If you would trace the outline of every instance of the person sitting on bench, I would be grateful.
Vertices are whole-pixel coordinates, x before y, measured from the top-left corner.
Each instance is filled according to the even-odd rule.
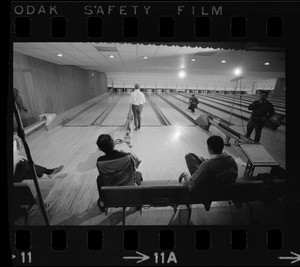
[[[99,174],[97,178],[97,186],[99,194],[99,198],[97,204],[101,211],[104,211],[103,202],[102,204],[100,192],[102,186],[115,186],[136,185],[134,184],[140,185],[142,180],[142,174],[138,171],[136,171],[141,161],[139,160],[137,156],[132,153],[128,153],[118,150],[114,149],[115,143],[111,136],[107,134],[102,134],[98,137],[97,144],[99,150],[104,152],[105,155],[99,157],[96,164]]]
[[[13,181],[16,182],[20,182],[27,179],[33,179],[33,175],[32,172],[31,167],[28,161],[20,154],[19,149],[21,146],[21,141],[18,137],[14,136],[13,145],[14,152],[13,155],[13,162],[14,160],[13,167]],[[62,170],[64,166],[62,165],[56,168],[50,169],[47,168],[39,165],[34,164],[36,172],[38,178],[41,178],[44,174],[48,175],[48,178],[53,178],[56,174]]]
[[[192,153],[187,154],[185,158],[187,166],[191,175],[191,176],[184,172],[179,176],[179,182],[181,183],[184,178],[185,184],[188,188],[191,191],[196,188],[200,189],[208,185],[215,185],[233,183],[236,181],[238,174],[238,168],[236,163],[232,156],[222,152],[224,147],[224,143],[223,139],[219,136],[214,135],[207,138],[207,146],[210,158],[205,160]]]

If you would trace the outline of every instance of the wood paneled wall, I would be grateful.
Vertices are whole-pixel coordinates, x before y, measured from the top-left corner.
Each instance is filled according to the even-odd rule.
[[[91,99],[108,91],[107,86],[107,78],[105,73],[100,73],[96,71],[89,71],[73,66],[58,65],[18,53],[14,52],[13,59],[13,86],[18,89],[21,96],[28,111],[27,113],[22,112],[21,115],[24,127],[34,122],[39,120],[39,115],[45,113],[54,113],[59,114]]]

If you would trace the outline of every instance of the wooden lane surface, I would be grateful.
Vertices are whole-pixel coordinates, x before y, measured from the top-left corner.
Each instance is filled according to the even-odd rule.
[[[112,94],[107,96],[102,99],[95,105],[88,109],[72,120],[64,125],[65,126],[88,126],[105,110],[108,106],[118,100],[119,94],[115,93],[117,94]]]
[[[166,117],[170,122],[173,125],[194,125],[194,123],[193,123],[172,107],[157,95],[155,94],[150,95],[150,96],[152,99],[154,101],[161,111]]]
[[[201,102],[198,106],[198,108],[202,109],[212,114],[213,114],[226,121],[231,121],[231,123],[236,124],[240,124],[241,119],[237,117],[232,114],[231,119],[229,114],[226,112],[220,111],[219,109],[217,113],[216,114],[217,109],[216,109],[212,107],[208,106]],[[188,103],[188,99],[184,96],[176,94],[174,98],[171,94],[165,94],[167,95],[163,95],[163,96],[174,104],[179,107],[188,114],[192,114],[191,112],[187,111]],[[193,115],[191,115],[195,118],[199,117],[199,116],[204,113],[197,109]],[[179,99],[186,101],[186,103],[185,103],[180,100]],[[180,98],[178,99],[176,99],[176,98]]]
[[[259,100],[259,96],[243,95],[235,94],[200,94],[202,95],[206,95],[212,97],[220,97],[230,99],[242,99],[240,100],[244,103],[251,103],[255,100]],[[281,99],[273,98],[270,96],[269,95],[267,99],[273,103],[273,105],[278,107],[279,108],[285,108],[285,99]]]
[[[114,108],[100,126],[116,126],[125,125],[126,120],[129,108],[129,101],[130,93],[125,93],[122,97],[122,98],[119,102]],[[146,97],[146,102],[143,106],[142,115],[141,114],[142,119],[142,123],[141,126],[161,126],[161,123],[157,117],[156,113],[153,110],[151,106],[147,101]]]
[[[124,93],[122,97],[118,103],[116,105],[110,112],[109,114],[101,124],[100,126],[120,126],[125,125],[129,108],[129,99],[130,93],[126,92],[127,93]]]
[[[271,102],[275,105],[276,105],[284,107],[286,106],[286,102],[285,97],[274,97],[270,96],[269,95],[268,100]],[[242,95],[242,99],[246,100],[250,100],[251,101],[257,100],[259,99],[259,95]]]
[[[162,124],[158,118],[152,107],[148,101],[147,102],[147,98],[146,97],[146,102],[143,106],[142,114],[141,115],[142,119],[142,123],[141,125],[142,127],[147,126],[162,126]],[[150,94],[152,93],[147,93]]]
[[[285,156],[286,148],[286,140],[285,131],[286,127],[284,125],[280,125],[277,130],[273,130],[266,127],[263,128],[260,141],[266,149],[280,165],[281,167],[285,168],[286,164],[286,154]],[[246,134],[246,127],[248,120],[243,120],[235,117],[232,114],[231,121],[234,125],[230,127],[236,131],[244,135]],[[216,109],[208,108],[203,108],[203,109],[221,118],[226,119],[228,115],[225,113]],[[180,101],[169,95],[162,95],[170,101],[180,107],[184,109],[184,105],[178,102],[184,103]],[[225,139],[225,135],[219,130],[212,125],[209,130],[210,131],[221,136]],[[191,115],[196,118],[202,114],[199,110],[195,110],[195,115]],[[256,168],[256,173],[260,172],[262,168]],[[254,138],[255,130],[250,137]],[[190,115],[192,113],[185,112]],[[241,150],[240,148],[237,149]]]
[[[102,126],[118,126],[125,125],[129,108],[129,104],[130,92],[129,94],[128,92],[124,94],[122,98],[119,102],[106,118],[101,125]],[[142,126],[157,126],[161,125],[161,124],[152,108],[148,102],[146,97],[146,102],[143,106],[142,115]]]
[[[198,97],[209,99],[213,99],[217,101],[221,101],[220,103],[228,104],[230,105],[235,104],[232,106],[236,109],[240,109],[240,108],[247,113],[252,113],[248,109],[249,104],[253,103],[254,99],[253,101],[243,100],[237,96],[236,98],[232,97],[228,97],[220,95],[209,95],[209,96],[201,94],[197,94]],[[273,103],[275,111],[278,115],[282,115],[285,116],[285,107],[279,107]],[[186,94],[186,95],[190,97],[190,94]]]
[[[223,111],[223,112],[228,113],[232,113],[232,115],[240,116],[248,118],[251,116],[252,111],[248,110],[248,106],[246,107],[245,105],[241,105],[237,102],[232,102],[230,103],[223,100],[224,99],[214,97],[201,95],[197,94],[198,99],[200,103],[199,102],[198,106],[201,110],[201,106],[204,105],[208,107],[210,107],[207,105],[213,105],[214,107],[222,109],[227,111],[228,112]],[[278,115],[282,115],[285,116],[285,112],[278,112],[276,111]],[[186,94],[186,98],[191,96]],[[188,98],[185,99],[188,100]]]
[[[258,100],[259,98],[248,99],[244,97],[241,95],[229,95],[217,94],[214,94],[206,96],[216,98],[222,99],[226,99],[231,101],[234,100],[237,102],[240,102],[244,104],[247,106],[252,103],[253,103],[254,100]],[[275,109],[279,111],[285,111],[285,103],[280,103],[276,102],[270,98],[268,96],[267,100],[271,102],[274,106]]]

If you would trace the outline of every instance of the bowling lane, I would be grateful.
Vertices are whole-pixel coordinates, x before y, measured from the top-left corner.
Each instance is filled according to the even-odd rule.
[[[214,94],[211,95],[197,94],[197,96],[202,97],[219,100],[221,101],[230,105],[234,102],[234,106],[235,108],[239,108],[241,106],[245,111],[249,111],[248,108],[249,104],[250,104],[254,101],[243,100],[238,96],[234,97],[230,97],[222,95]],[[274,106],[275,112],[279,115],[284,115],[285,117],[285,107],[279,107],[275,104],[273,104]],[[190,97],[190,94],[186,94],[186,95]]]
[[[130,93],[125,93],[117,104],[102,123],[101,126],[120,126],[125,125],[126,120],[129,108],[129,101]],[[141,126],[160,126],[161,124],[155,113],[146,98],[146,102],[143,106],[142,115],[141,114],[142,119],[142,123]]]
[[[151,98],[156,104],[161,111],[166,117],[172,125],[185,125],[189,126],[190,125],[194,125],[194,123],[193,123],[172,107],[162,99],[159,95],[155,94],[152,94],[148,96],[152,97]]]
[[[192,114],[192,117],[196,119],[196,118],[202,114],[204,113],[199,110],[197,109],[194,114],[193,114],[187,110],[189,104],[188,103],[188,99],[184,96],[176,94],[174,96],[170,94],[166,94],[162,96],[164,97],[170,101],[178,107],[183,110],[190,115]],[[226,112],[218,110],[216,108],[208,106],[201,102],[198,106],[199,108],[204,110],[226,121],[229,121],[230,117],[230,116],[231,115]],[[240,125],[242,120],[232,114],[231,119],[231,123],[235,124]],[[179,99],[181,99],[187,103],[183,102]],[[244,120],[244,124],[246,123]]]
[[[117,126],[115,127],[123,126],[125,125],[127,118],[128,111],[129,107],[129,101],[130,93],[124,93],[124,94],[120,100],[100,125],[101,126],[106,126],[104,127],[111,126]]]
[[[120,95],[120,94],[115,93],[115,94],[108,95],[108,96],[102,99],[95,105],[85,111],[64,125],[65,126],[74,126],[72,127],[81,126],[89,126],[100,114],[106,110],[109,106],[117,101]]]

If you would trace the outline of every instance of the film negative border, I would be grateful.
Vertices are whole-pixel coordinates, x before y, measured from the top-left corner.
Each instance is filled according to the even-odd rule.
[[[262,227],[253,227],[246,229],[242,226],[237,228],[232,226],[222,227],[203,227],[195,226],[189,227],[151,226],[138,228],[130,226],[126,227],[54,227],[47,228],[31,227],[25,229],[17,227],[11,237],[15,247],[12,251],[14,265],[28,264],[37,265],[44,265],[47,258],[47,265],[130,265],[139,263],[149,265],[215,265],[221,263],[225,265],[261,265],[280,264],[284,265],[300,261],[299,251],[295,251],[295,245],[299,239],[299,235],[294,235],[293,230],[297,233],[297,229],[288,229],[280,230],[276,227],[270,228],[266,226]]]
[[[133,42],[138,41],[150,42],[157,41],[169,42],[174,41],[186,42],[201,41],[218,41],[223,40],[236,42],[251,41],[258,41],[279,42],[284,40],[291,32],[287,25],[291,25],[298,12],[293,3],[285,2],[268,3],[264,2],[252,4],[249,9],[249,2],[241,2],[237,5],[233,2],[168,2],[167,6],[164,2],[105,2],[72,2],[72,9],[68,3],[56,2],[11,2],[12,14],[11,18],[12,40],[17,41],[95,41],[104,41],[108,42],[123,41]]]
[[[299,3],[291,2],[212,2],[166,2],[135,2],[114,2],[110,1],[96,2],[72,2],[70,8],[70,2],[22,2],[12,1],[11,6],[10,26],[11,30],[11,42],[145,42],[234,42],[239,48],[242,42],[266,42],[271,47],[273,42],[287,48],[287,56],[290,60],[287,69],[287,74],[298,76],[298,70],[292,67],[297,63],[292,50],[298,48],[300,32],[296,25],[300,25]],[[39,226],[10,226],[10,239],[13,265],[130,265],[134,264],[147,265],[247,265],[283,265],[300,264],[299,226],[278,225],[274,221],[274,225],[232,226],[116,226],[53,226],[49,227]],[[289,159],[290,165],[297,164],[297,159]],[[296,113],[295,107],[289,106],[289,112]],[[296,85],[290,79],[288,86]],[[124,241],[130,236],[130,241]]]

